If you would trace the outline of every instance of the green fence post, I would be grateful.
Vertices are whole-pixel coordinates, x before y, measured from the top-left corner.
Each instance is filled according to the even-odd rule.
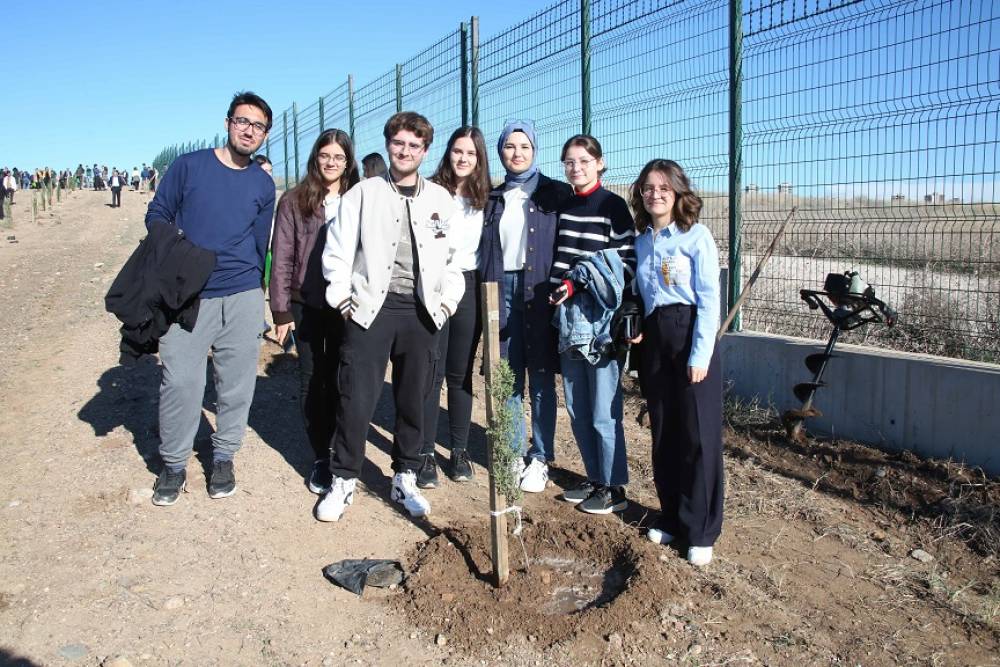
[[[287,111],[286,109],[283,113],[283,145],[284,167],[284,189],[289,190],[288,156],[288,134]]]
[[[402,65],[397,63],[396,68],[396,109],[397,113],[402,111],[403,107],[402,71]]]
[[[298,130],[297,107],[297,103],[293,102],[292,108],[293,122],[293,137],[294,163],[295,185],[299,183],[300,176],[299,171],[299,151]]]
[[[348,100],[349,128],[349,133],[353,143],[355,140],[355,116],[354,93],[354,83],[353,74],[348,74]]]
[[[742,119],[741,112],[742,90],[742,0],[729,0],[729,36],[730,40],[729,59],[729,232],[729,274],[728,307],[732,308],[740,294],[741,286],[741,252],[742,218],[741,202],[742,178]],[[738,313],[730,325],[729,331],[739,331],[741,327],[741,318]]]
[[[581,0],[580,7],[580,32],[581,54],[581,126],[583,134],[591,134],[591,103],[590,94],[591,90],[590,81],[591,60],[590,45],[590,0]]]
[[[325,129],[324,98],[320,95],[318,102],[319,126],[319,132],[322,133]]]
[[[471,64],[470,71],[471,105],[471,123],[474,127],[479,125],[479,87],[478,78],[479,56],[479,18],[476,16],[471,16]]]
[[[460,68],[459,72],[461,92],[461,110],[462,126],[468,125],[469,114],[468,85],[468,35],[467,24],[461,21],[459,34],[460,44]]]

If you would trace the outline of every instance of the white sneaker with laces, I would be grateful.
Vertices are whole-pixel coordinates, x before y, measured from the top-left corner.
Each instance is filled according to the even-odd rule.
[[[391,489],[391,499],[395,502],[401,503],[412,517],[421,517],[429,514],[431,509],[430,504],[422,494],[416,483],[416,474],[411,470],[394,474]]]
[[[331,487],[317,506],[315,513],[317,520],[327,522],[334,522],[340,519],[347,506],[352,504],[357,479],[349,479],[334,477]]]
[[[651,542],[662,545],[670,544],[674,539],[673,535],[659,528],[654,527],[647,530],[647,537]]]
[[[704,547],[692,546],[688,548],[687,559],[691,565],[700,567],[708,565],[711,562],[713,554],[713,547]]]
[[[522,491],[530,493],[539,493],[545,490],[548,479],[548,465],[538,459],[532,459],[526,468],[521,479],[520,487]]]

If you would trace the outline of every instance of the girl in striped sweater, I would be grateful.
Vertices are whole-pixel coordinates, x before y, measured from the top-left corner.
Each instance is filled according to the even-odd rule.
[[[576,357],[568,350],[560,355],[566,405],[587,474],[585,483],[563,492],[563,498],[588,513],[603,514],[625,510],[627,506],[624,487],[628,480],[625,440],[622,422],[623,403],[620,382],[622,359],[611,353],[602,354],[597,362]],[[590,135],[575,135],[564,144],[561,157],[567,179],[574,188],[574,196],[568,200],[559,215],[555,255],[550,280],[554,285],[552,303],[559,304],[573,297],[575,285],[565,277],[576,261],[591,254],[611,248],[616,249],[623,263],[626,298],[631,298],[635,272],[634,223],[626,202],[620,197],[604,188],[600,179],[606,169],[600,142]]]

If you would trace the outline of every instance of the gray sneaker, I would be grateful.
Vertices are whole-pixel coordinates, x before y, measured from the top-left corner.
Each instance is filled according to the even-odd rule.
[[[186,487],[186,471],[184,470],[174,473],[164,468],[159,475],[154,485],[152,501],[155,506],[169,506],[177,502],[179,495]]]
[[[208,486],[209,498],[216,499],[231,496],[235,492],[236,486],[232,461],[215,461],[213,465]]]
[[[591,495],[586,499],[577,505],[579,509],[587,513],[594,514],[606,514],[624,511],[629,506],[622,487],[612,487],[596,486]]]
[[[591,481],[588,480],[575,487],[565,490],[561,496],[564,501],[573,504],[577,504],[587,499],[593,493],[595,486]]]

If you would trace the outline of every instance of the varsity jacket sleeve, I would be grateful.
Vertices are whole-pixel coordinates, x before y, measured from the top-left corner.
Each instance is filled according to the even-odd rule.
[[[449,318],[456,312],[458,305],[464,294],[465,288],[465,280],[462,272],[453,260],[455,249],[449,236],[449,251],[444,271],[441,277],[441,304]],[[449,220],[449,228],[462,223],[462,211],[452,201],[448,201],[452,206],[452,211]]]
[[[322,265],[323,275],[329,284],[326,291],[326,301],[332,307],[339,310],[345,317],[349,316],[354,308],[351,283],[354,263],[359,241],[363,194],[361,184],[357,184],[341,198],[339,217],[328,225],[326,244],[322,256]]]
[[[271,247],[272,253],[272,260],[269,287],[269,301],[274,324],[286,324],[293,321],[291,310],[291,295],[292,277],[295,269],[294,262],[296,227],[296,208],[291,196],[282,196],[278,204]]]

